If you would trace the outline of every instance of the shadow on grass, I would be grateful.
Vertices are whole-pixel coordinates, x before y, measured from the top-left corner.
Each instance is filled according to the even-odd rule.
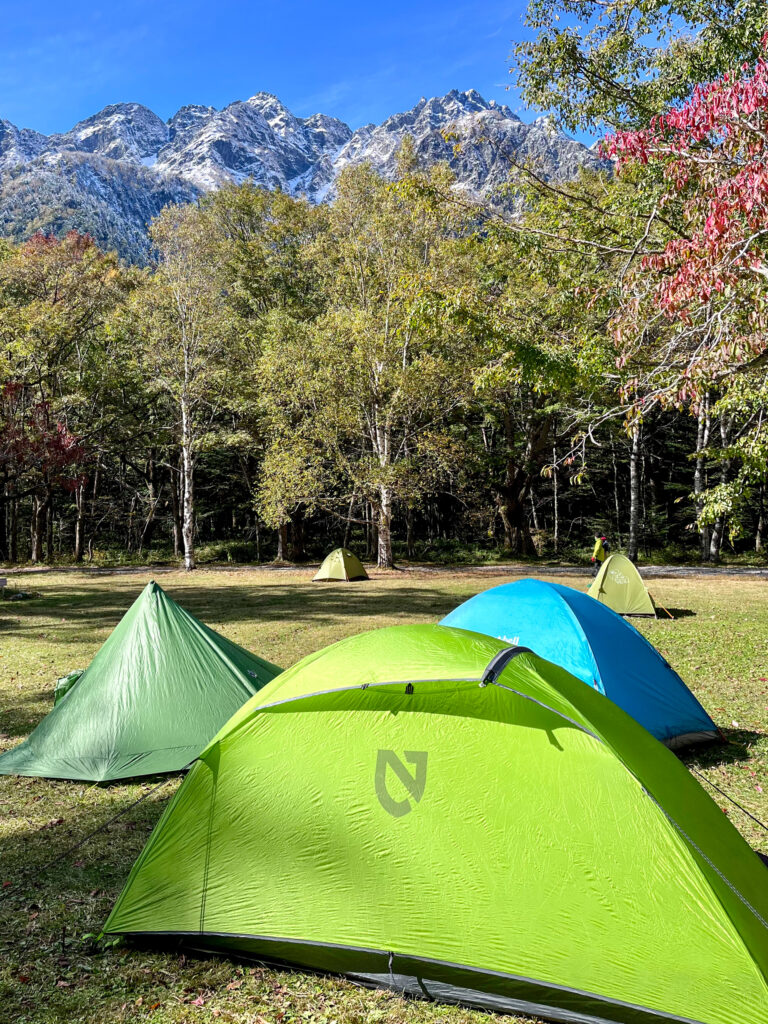
[[[749,730],[721,729],[727,741],[723,743],[714,742],[695,746],[681,752],[681,758],[685,763],[701,769],[726,765],[747,761],[751,755],[754,744],[764,738],[763,734]]]
[[[444,616],[473,591],[462,594],[446,589],[420,587],[418,583],[377,586],[375,581],[343,584],[314,584],[302,581],[289,584],[235,584],[169,588],[167,593],[188,611],[212,627],[249,622],[255,627],[262,623],[287,622],[329,624],[343,618],[386,617],[408,621],[420,617],[435,621]],[[18,607],[14,622],[6,624],[6,629],[16,634],[38,634],[33,638],[53,640],[57,643],[82,642],[84,627],[113,628],[142,590],[104,592],[96,589],[58,586],[48,589],[33,609]],[[65,621],[40,624],[40,617],[55,617],[64,615]]]
[[[0,717],[0,733],[12,739],[21,737],[26,738],[53,706],[52,687],[50,697],[50,706],[41,717],[37,702],[41,699],[39,695],[32,694],[27,696],[18,704],[9,708],[4,708]]]
[[[98,787],[39,779],[1,778],[0,785],[4,835],[0,841],[0,956],[6,969],[0,988],[0,1020],[51,1021],[77,1020],[96,1024],[126,1020],[119,1006],[134,1001],[135,972],[126,971],[119,998],[115,999],[114,987],[123,970],[121,957],[94,952],[93,937],[99,932],[134,863],[175,788],[173,781],[134,807],[135,799],[151,791],[156,779],[137,785]],[[121,811],[125,813],[91,838],[86,837]]]
[[[3,888],[0,894],[0,903],[24,893],[37,898],[56,898],[57,894],[77,888],[90,890],[121,886],[148,836],[180,782],[179,775],[165,777],[150,777],[139,784],[105,785],[17,776],[0,776],[0,803],[5,804],[6,834],[0,836],[0,860]],[[12,817],[7,812],[12,802],[22,812]],[[151,792],[163,782],[163,787]]]
[[[670,609],[666,609],[674,619],[679,619],[691,617],[695,617],[698,613],[690,609],[668,608]],[[663,613],[657,617],[662,619],[666,618]]]

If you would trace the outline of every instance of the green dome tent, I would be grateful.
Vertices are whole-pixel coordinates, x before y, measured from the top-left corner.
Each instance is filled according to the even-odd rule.
[[[337,548],[326,557],[317,573],[313,578],[313,581],[346,581],[363,580],[369,578],[361,561],[352,553],[344,548]]]
[[[634,563],[622,554],[614,553],[606,558],[588,591],[589,595],[621,615],[657,617],[652,600]]]
[[[603,695],[528,651],[476,633],[434,625],[390,627],[349,638],[307,658],[268,685],[230,720],[194,765],[151,836],[105,926],[105,931],[163,944],[172,942],[340,973],[412,993],[580,1024],[685,1022],[703,1024],[768,1024],[768,895],[765,867],[674,755]]]
[[[281,670],[216,633],[179,606],[155,582],[149,582],[80,677],[22,744],[0,756],[0,774],[99,781],[106,781],[180,770],[191,763],[229,717]]]

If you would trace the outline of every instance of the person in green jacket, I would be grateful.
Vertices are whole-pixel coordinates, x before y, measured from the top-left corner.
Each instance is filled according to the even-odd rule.
[[[610,550],[610,545],[605,536],[595,535],[595,544],[592,555],[591,560],[594,567],[594,575],[596,575]]]

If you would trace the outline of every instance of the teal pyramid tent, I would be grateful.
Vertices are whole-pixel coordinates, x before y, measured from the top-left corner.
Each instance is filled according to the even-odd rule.
[[[148,584],[96,655],[88,668],[21,745],[0,756],[0,774],[98,781],[106,781],[180,770],[192,762],[230,716],[281,670],[216,633],[179,606],[154,581]]]
[[[266,687],[234,715],[196,762],[155,828],[105,926],[105,931],[163,945],[167,942],[337,972],[396,990],[575,1024],[768,1024],[768,875],[759,859],[676,757],[617,706],[563,670],[526,650],[477,633],[435,625],[395,626],[349,638],[303,660]]]

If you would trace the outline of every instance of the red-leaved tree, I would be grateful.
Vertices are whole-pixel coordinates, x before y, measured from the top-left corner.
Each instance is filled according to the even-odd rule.
[[[617,133],[603,143],[604,154],[615,159],[617,173],[656,175],[660,185],[656,211],[672,229],[661,246],[647,249],[644,238],[638,241],[639,262],[624,282],[621,307],[613,325],[619,350],[618,363],[626,372],[625,395],[633,399],[638,417],[654,405],[691,409],[704,425],[704,449],[712,439],[708,431],[716,416],[719,424],[719,457],[724,468],[718,486],[698,495],[699,521],[722,522],[731,515],[753,480],[765,477],[768,439],[763,421],[767,398],[764,364],[768,363],[768,63],[763,56],[754,67],[744,67],[709,84],[696,87],[687,102],[652,120],[644,130]]]

